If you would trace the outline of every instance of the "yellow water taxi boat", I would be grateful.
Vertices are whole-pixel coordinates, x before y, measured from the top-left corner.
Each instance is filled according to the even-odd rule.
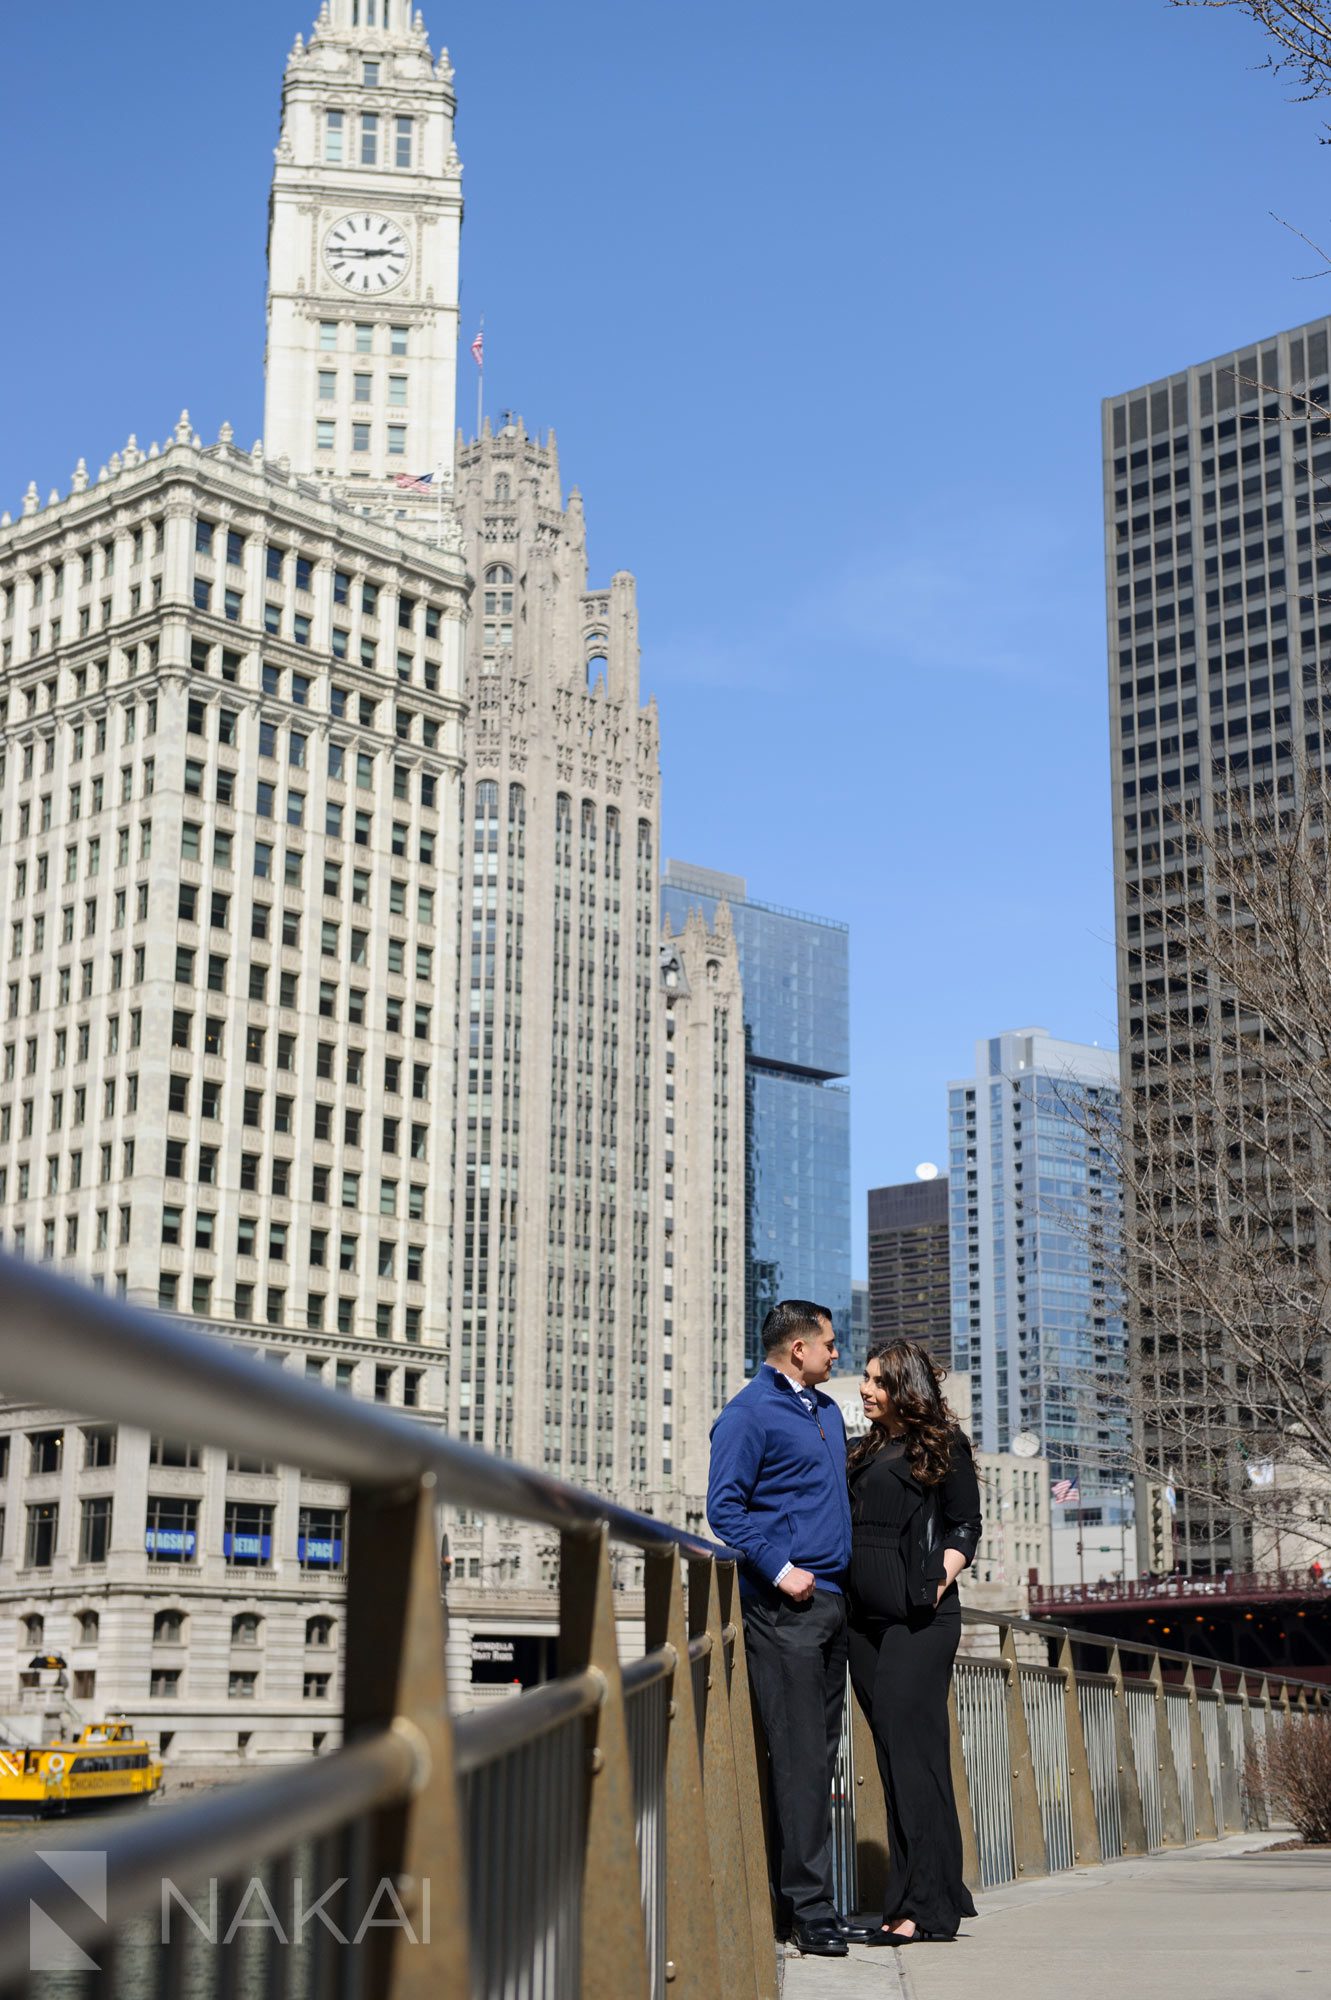
[[[148,1802],[162,1786],[162,1768],[146,1740],[135,1737],[128,1721],[117,1719],[84,1727],[75,1739],[30,1747],[0,1747],[0,1817],[46,1817],[105,1810],[121,1803]]]

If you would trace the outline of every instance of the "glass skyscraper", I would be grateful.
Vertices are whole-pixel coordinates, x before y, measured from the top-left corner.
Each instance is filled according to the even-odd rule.
[[[974,1440],[983,1451],[1007,1452],[1018,1431],[1039,1435],[1054,1478],[1078,1484],[1083,1521],[1118,1520],[1127,1504],[1127,1357],[1121,1292],[1114,1271],[1122,1217],[1121,1178],[1102,1140],[1117,1119],[1120,1095],[1116,1052],[1058,1040],[1042,1029],[1023,1029],[977,1043],[975,1076],[949,1085],[949,1202],[953,1367],[970,1375]]]
[[[849,937],[846,925],[750,899],[744,878],[668,861],[662,882],[662,914],[678,932],[694,906],[711,922],[721,901],[729,906],[740,957],[746,1038],[746,1368],[751,1373],[761,1362],[760,1328],[767,1309],[780,1297],[806,1297],[831,1307],[839,1342],[849,1344],[851,1334],[850,1097],[842,1080],[849,1074]]]

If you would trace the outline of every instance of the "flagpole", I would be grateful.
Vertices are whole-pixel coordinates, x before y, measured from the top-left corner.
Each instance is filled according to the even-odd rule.
[[[484,317],[482,314],[477,338],[481,346],[481,353],[478,363],[478,392],[476,434],[478,442],[481,436],[483,417],[484,356],[483,343]]]
[[[444,496],[443,463],[441,460],[437,465],[436,480],[438,497],[437,504],[437,547],[442,547],[443,541],[443,502]]]

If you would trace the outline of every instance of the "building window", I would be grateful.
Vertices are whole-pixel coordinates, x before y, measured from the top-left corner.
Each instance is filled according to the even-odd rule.
[[[394,356],[401,357],[406,356],[408,349],[408,328],[404,326],[392,326],[390,330],[390,353]]]
[[[370,424],[357,422],[352,425],[353,438],[352,447],[354,453],[368,453],[370,449]]]
[[[257,1693],[258,1673],[252,1670],[231,1670],[228,1677],[228,1698],[254,1700]]]
[[[305,1643],[307,1647],[328,1648],[332,1645],[334,1625],[330,1617],[320,1615],[307,1619],[305,1630]]]
[[[84,1564],[101,1564],[107,1561],[111,1523],[112,1503],[109,1497],[84,1498],[81,1509],[79,1559]]]
[[[404,116],[396,118],[395,163],[399,169],[410,169],[413,165],[414,119]]]
[[[336,322],[321,322],[319,328],[319,346],[321,351],[336,351],[338,328]]]
[[[223,1543],[223,1553],[228,1565],[239,1567],[265,1567],[270,1565],[272,1556],[272,1507],[268,1505],[231,1501],[226,1504]]]
[[[379,119],[377,114],[363,113],[361,119],[361,156],[360,163],[365,166],[375,166],[378,162],[378,147]]]
[[[152,1559],[159,1562],[194,1563],[197,1552],[197,1521],[198,1503],[196,1499],[173,1496],[150,1496],[147,1502],[145,1529],[145,1549]]]
[[[31,1568],[51,1568],[57,1542],[59,1509],[54,1501],[28,1505],[25,1548],[25,1566]]]
[[[63,1460],[64,1430],[48,1430],[28,1434],[30,1447],[28,1471],[33,1475],[60,1472]]]
[[[390,456],[406,456],[406,440],[407,434],[405,425],[390,424],[387,428],[388,452]]]
[[[85,1468],[103,1468],[115,1465],[117,1433],[113,1426],[99,1426],[83,1430],[84,1450],[83,1463]]]
[[[325,146],[324,155],[326,163],[341,164],[344,158],[344,144],[345,114],[339,110],[331,110],[326,114],[325,129]]]
[[[389,376],[389,405],[397,407],[405,407],[407,403],[407,397],[408,377],[400,375]]]
[[[155,1668],[150,1672],[150,1698],[166,1699],[177,1698],[180,1692],[181,1670],[177,1668]]]
[[[331,369],[319,369],[318,374],[318,400],[323,401],[334,401],[336,397],[336,372]]]
[[[297,1557],[302,1568],[341,1571],[345,1565],[345,1511],[340,1509],[301,1508],[299,1515]]]
[[[308,1672],[304,1675],[303,1686],[304,1699],[323,1700],[328,1698],[332,1676],[328,1673]]]

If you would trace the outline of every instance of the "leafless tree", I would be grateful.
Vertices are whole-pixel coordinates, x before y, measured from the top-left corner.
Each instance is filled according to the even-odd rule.
[[[1276,75],[1292,77],[1298,86],[1297,101],[1309,101],[1331,95],[1331,8],[1311,0],[1170,0],[1171,6],[1220,10],[1237,10],[1249,16],[1266,33],[1275,46],[1265,65]]]

